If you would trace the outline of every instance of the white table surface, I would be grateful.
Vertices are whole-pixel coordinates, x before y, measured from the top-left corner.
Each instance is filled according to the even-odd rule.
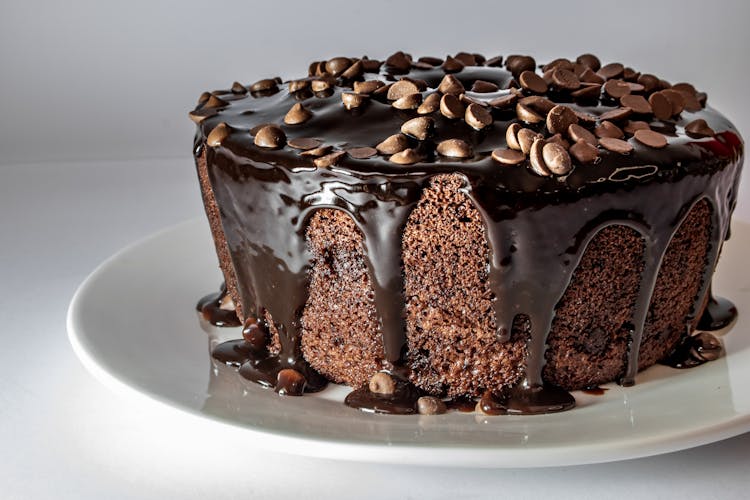
[[[122,247],[168,225],[203,215],[191,157],[167,160],[53,164],[0,165],[0,384],[0,498],[110,498],[422,498],[537,498],[544,493],[559,498],[747,498],[750,476],[750,433],[699,448],[649,458],[598,465],[528,470],[491,470],[437,469],[338,462],[253,451],[252,443],[232,444],[234,430],[213,424],[195,425],[194,419],[156,403],[136,401],[110,392],[84,370],[69,346],[65,329],[66,307],[76,287],[97,264]]]

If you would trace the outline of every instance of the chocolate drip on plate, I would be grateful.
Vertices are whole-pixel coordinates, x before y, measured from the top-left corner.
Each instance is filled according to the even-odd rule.
[[[710,288],[708,301],[698,323],[698,329],[706,331],[717,331],[727,327],[737,318],[737,310],[735,305],[726,298],[714,296]]]
[[[198,301],[196,308],[203,318],[211,324],[215,326],[224,327],[233,327],[240,326],[241,322],[237,316],[236,311],[233,307],[229,309],[221,307],[227,303],[228,295],[226,286],[223,282],[219,293],[210,294],[205,296]]]

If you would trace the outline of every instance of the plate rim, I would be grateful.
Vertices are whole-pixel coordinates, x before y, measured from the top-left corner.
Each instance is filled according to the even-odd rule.
[[[280,430],[259,428],[192,408],[139,387],[111,372],[81,341],[77,320],[82,313],[82,300],[88,290],[109,267],[131,251],[181,228],[199,224],[202,218],[196,217],[160,229],[127,245],[105,259],[90,272],[73,293],[66,314],[67,335],[73,351],[88,372],[103,385],[115,393],[173,409],[200,421],[214,423],[252,436],[254,444],[259,448],[277,452],[318,458],[392,464],[484,468],[531,468],[593,464],[633,459],[680,451],[734,437],[750,431],[750,414],[737,414],[733,417],[711,425],[653,436],[635,437],[624,436],[617,439],[576,445],[576,454],[570,453],[570,446],[533,446],[518,448],[428,444],[418,443],[405,444],[361,442],[351,439],[328,439]],[[445,458],[439,451],[450,452],[450,464]],[[405,418],[402,416],[385,416],[389,418]]]

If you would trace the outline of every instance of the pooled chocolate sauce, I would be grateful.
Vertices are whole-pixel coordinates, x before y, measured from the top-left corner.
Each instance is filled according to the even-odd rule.
[[[659,363],[676,368],[682,369],[694,367],[719,358],[723,351],[721,343],[716,337],[707,332],[699,332],[696,334],[683,337],[672,353],[664,359],[659,361]]]
[[[709,299],[698,323],[697,329],[708,331],[718,331],[730,325],[737,318],[737,311],[736,307],[732,302],[725,298],[719,297],[715,297],[709,288]]]
[[[532,387],[514,386],[498,394],[488,391],[483,395],[478,404],[482,412],[489,415],[521,414],[528,415],[565,411],[575,407],[575,399],[569,392],[546,383],[543,387]]]
[[[201,314],[203,318],[214,326],[225,327],[233,327],[240,326],[241,323],[234,309],[225,309],[221,307],[224,300],[228,296],[226,286],[223,282],[219,293],[210,294],[205,296],[199,300],[196,306],[197,311]]]
[[[654,287],[667,247],[691,208],[705,198],[712,208],[709,250],[700,292],[696,296],[692,314],[696,316],[706,294],[735,203],[742,158],[742,142],[729,120],[709,108],[683,113],[671,126],[659,129],[668,135],[669,146],[658,150],[632,140],[633,152],[623,155],[603,149],[593,164],[576,165],[566,177],[538,176],[523,166],[499,166],[490,155],[495,148],[506,147],[505,129],[517,121],[513,113],[493,109],[494,123],[480,131],[434,113],[434,135],[424,142],[409,138],[410,144],[425,160],[411,165],[394,164],[381,156],[364,159],[343,156],[339,164],[320,169],[292,148],[265,149],[255,145],[250,130],[263,123],[280,125],[289,139],[310,137],[339,148],[373,146],[398,131],[405,120],[418,116],[414,110],[395,109],[386,100],[370,99],[367,105],[349,111],[342,104],[341,93],[349,88],[335,87],[322,93],[290,93],[280,84],[281,91],[263,96],[215,92],[225,102],[200,123],[195,146],[196,157],[204,156],[213,193],[222,211],[221,220],[239,289],[238,294],[247,315],[270,313],[279,334],[280,354],[246,361],[239,373],[263,385],[274,386],[279,369],[292,366],[307,377],[312,371],[300,355],[301,313],[307,299],[307,278],[311,257],[305,243],[306,223],[315,210],[326,208],[345,211],[361,230],[386,361],[400,366],[406,342],[400,236],[408,218],[432,176],[455,172],[464,178],[463,190],[481,213],[490,250],[489,285],[493,293],[498,342],[508,341],[515,315],[524,314],[530,319],[531,329],[524,380],[505,394],[485,398],[487,413],[542,413],[568,409],[576,403],[569,393],[546,383],[542,378],[546,345],[556,308],[589,242],[602,229],[613,224],[634,228],[644,239],[644,258],[623,385],[631,385],[638,370],[638,354]],[[374,411],[401,413],[414,411],[410,401],[417,391],[404,386],[396,399],[374,398],[358,389],[347,398],[347,404]],[[513,78],[508,71],[495,67],[467,67],[453,75],[469,89],[476,80],[491,81],[506,89]],[[436,155],[435,144],[444,139],[461,139],[471,146],[475,156],[462,161]],[[435,90],[445,73],[442,69],[412,69],[409,77],[426,82],[425,95]],[[596,117],[614,109],[603,97],[601,105],[569,100],[566,105],[578,112]],[[286,112],[296,103],[302,101],[313,117],[302,125],[283,125]],[[685,124],[697,118],[704,118],[717,135],[696,139],[684,133]],[[230,132],[220,144],[206,145],[206,136],[220,123],[226,123]],[[466,92],[466,98],[487,100],[509,94],[507,89],[491,93]],[[387,81],[396,79],[385,68],[378,77]],[[543,131],[544,123],[524,126]]]
[[[417,400],[425,394],[409,382],[394,376],[395,386],[395,391],[391,394],[380,394],[371,392],[367,386],[356,389],[349,393],[345,399],[345,404],[351,407],[355,408],[368,412],[405,415],[417,413]]]
[[[582,390],[583,393],[590,395],[596,395],[598,396],[606,394],[604,393],[609,389],[596,386],[594,387],[589,387]]]

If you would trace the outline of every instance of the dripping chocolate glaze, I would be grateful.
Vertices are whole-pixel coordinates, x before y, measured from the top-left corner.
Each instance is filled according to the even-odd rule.
[[[329,208],[345,211],[361,229],[386,361],[399,365],[405,350],[403,281],[400,260],[402,229],[430,179],[437,174],[458,173],[464,177],[464,191],[481,213],[490,250],[489,273],[499,342],[508,340],[514,316],[525,313],[532,323],[524,380],[509,396],[522,404],[532,396],[544,405],[528,405],[535,413],[569,408],[569,395],[555,388],[547,388],[542,378],[546,341],[557,306],[589,241],[604,227],[617,224],[634,228],[643,238],[645,248],[641,284],[632,320],[633,328],[623,384],[631,385],[638,370],[638,352],[654,285],[668,244],[693,205],[705,198],[712,208],[710,247],[701,290],[695,299],[693,317],[699,313],[722,243],[728,234],[730,216],[735,204],[742,158],[742,141],[730,121],[708,107],[694,113],[683,111],[673,123],[651,123],[668,136],[668,147],[654,150],[631,139],[634,150],[626,156],[601,149],[597,163],[575,166],[566,177],[540,177],[523,166],[501,166],[490,157],[493,149],[506,147],[505,129],[517,120],[513,112],[493,110],[494,124],[479,131],[434,112],[435,132],[427,141],[408,140],[425,159],[412,165],[397,165],[380,156],[361,160],[346,156],[336,165],[321,169],[289,146],[274,150],[255,147],[250,129],[269,122],[281,127],[288,138],[315,138],[338,149],[374,145],[398,131],[405,120],[418,116],[415,111],[394,109],[387,101],[371,99],[363,106],[348,111],[342,104],[341,93],[352,89],[337,86],[322,93],[289,93],[283,83],[277,92],[260,97],[251,93],[214,92],[229,105],[219,107],[200,123],[195,145],[196,156],[204,156],[213,192],[221,208],[221,221],[239,284],[239,298],[258,318],[269,312],[279,333],[281,354],[253,364],[253,380],[270,382],[280,368],[305,366],[299,350],[301,311],[305,304],[310,255],[305,244],[305,226],[314,210]],[[513,77],[503,68],[470,66],[453,75],[469,89],[477,78],[507,88]],[[467,141],[475,155],[461,162],[435,155],[435,143],[448,138]],[[412,69],[408,76],[427,82],[425,96],[434,91],[446,73],[441,69]],[[700,117],[718,134],[696,140],[684,132],[685,124]],[[305,124],[284,125],[283,116],[299,101],[313,114]],[[231,133],[216,147],[205,145],[207,135],[221,122],[228,124]],[[602,104],[564,103],[575,110],[599,116],[615,107]],[[510,92],[502,90],[488,94],[466,92],[466,96],[488,100]],[[363,79],[396,80],[385,68],[380,75],[366,74]],[[549,95],[557,102],[566,97]]]

